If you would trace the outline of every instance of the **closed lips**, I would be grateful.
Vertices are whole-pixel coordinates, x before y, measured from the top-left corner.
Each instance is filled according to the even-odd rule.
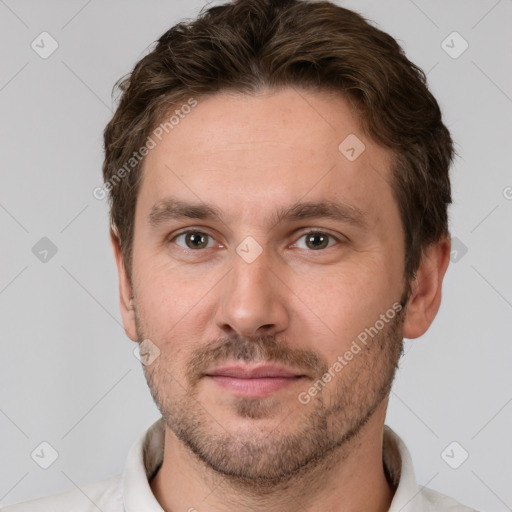
[[[209,376],[219,376],[243,379],[279,378],[295,378],[303,376],[303,375],[288,369],[274,366],[266,366],[251,368],[236,366],[232,366],[228,367],[222,367],[209,371],[204,375]]]

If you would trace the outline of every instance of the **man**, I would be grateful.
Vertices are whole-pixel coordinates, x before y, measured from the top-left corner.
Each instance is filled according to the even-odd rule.
[[[104,190],[110,194],[113,248],[118,269],[121,312],[127,335],[139,344],[147,382],[162,416],[132,448],[124,475],[64,494],[6,508],[10,511],[225,511],[236,510],[293,511],[465,511],[472,510],[415,482],[410,455],[400,438],[384,424],[389,395],[405,337],[418,338],[429,328],[440,306],[442,282],[451,254],[446,211],[451,200],[448,172],[453,153],[452,141],[422,72],[407,59],[393,38],[368,24],[360,15],[327,2],[241,0],[204,11],[197,20],[172,27],[120,85],[123,97],[105,132]]]

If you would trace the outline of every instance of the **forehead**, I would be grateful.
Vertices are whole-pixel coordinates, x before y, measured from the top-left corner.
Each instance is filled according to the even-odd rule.
[[[244,213],[255,223],[258,217],[270,218],[273,211],[304,199],[312,202],[339,201],[366,211],[376,220],[382,208],[394,207],[390,184],[391,154],[364,135],[358,118],[344,98],[338,95],[287,88],[277,91],[266,91],[256,95],[221,93],[197,100],[197,106],[181,116],[179,122],[160,135],[161,140],[155,139],[156,145],[145,158],[138,202],[146,211],[169,196],[217,205],[226,215],[231,214],[239,219]]]

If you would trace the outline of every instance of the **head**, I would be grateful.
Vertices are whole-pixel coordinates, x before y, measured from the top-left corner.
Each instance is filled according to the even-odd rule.
[[[239,480],[280,481],[318,463],[336,448],[342,451],[378,413],[381,421],[404,339],[424,334],[438,311],[450,247],[446,211],[451,200],[448,172],[453,153],[451,138],[421,70],[409,61],[393,38],[366,22],[360,15],[327,2],[242,0],[205,10],[198,19],[172,27],[120,83],[120,104],[105,131],[104,177],[111,202],[111,234],[119,272],[121,309],[126,332],[134,341],[148,340],[161,354],[144,369],[152,394],[171,431],[201,460],[214,470]],[[251,371],[271,362],[290,376],[254,390],[235,389],[237,379],[227,382],[219,369],[242,364]]]

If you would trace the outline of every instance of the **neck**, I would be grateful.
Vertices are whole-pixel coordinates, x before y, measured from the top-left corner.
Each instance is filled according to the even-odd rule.
[[[205,512],[235,511],[242,507],[253,511],[280,512],[294,512],[299,508],[314,512],[353,512],[363,510],[367,512],[384,512],[388,510],[393,497],[393,492],[386,478],[382,460],[383,438],[383,428],[385,416],[385,404],[381,404],[358,435],[341,447],[335,450],[319,464],[282,484],[263,488],[259,486],[251,488],[244,483],[235,482],[207,467],[176,438],[166,425],[163,465],[150,483],[152,491],[164,510],[170,512],[181,510]]]

